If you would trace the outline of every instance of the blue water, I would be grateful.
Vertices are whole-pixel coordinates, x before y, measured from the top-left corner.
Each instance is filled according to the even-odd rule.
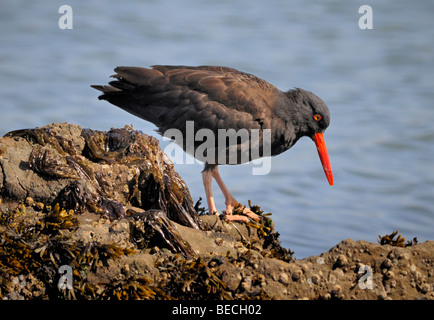
[[[294,250],[297,258],[318,254],[346,238],[376,242],[377,234],[389,233],[397,229],[408,239],[416,237],[421,241],[434,240],[434,1],[400,1],[385,0],[380,3],[365,3],[361,1],[293,1],[281,0],[259,1],[211,1],[88,1],[15,1],[2,2],[0,9],[0,134],[19,128],[41,126],[54,122],[69,122],[100,130],[132,124],[138,129],[153,135],[155,127],[107,103],[97,100],[97,93],[89,84],[105,84],[117,65],[148,66],[155,64],[218,65],[228,66],[252,73],[272,83],[282,90],[298,87],[313,91],[329,105],[332,115],[331,124],[325,135],[335,178],[335,186],[329,187],[311,139],[303,138],[289,151],[272,159],[271,173],[264,176],[252,176],[252,165],[220,167],[221,175],[237,199],[245,204],[249,199],[271,213],[283,245]],[[176,164],[176,169],[187,183],[195,200],[204,196],[201,177],[202,164],[186,165]],[[358,8],[364,4],[371,4],[373,11],[373,30],[361,30],[358,25],[359,17]],[[69,4],[73,10],[73,30],[61,30],[58,25],[60,4]],[[217,206],[224,209],[224,199],[214,185]]]

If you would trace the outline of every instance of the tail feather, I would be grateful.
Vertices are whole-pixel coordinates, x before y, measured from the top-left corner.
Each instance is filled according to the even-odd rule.
[[[109,84],[110,86],[115,88],[119,90],[117,91],[122,90],[131,91],[136,88],[136,85],[130,84],[129,82],[125,81],[124,82],[122,78],[121,80],[113,81],[109,82]]]
[[[135,67],[118,67],[114,70],[118,73],[110,77],[117,79],[109,82],[109,85],[91,85],[91,87],[104,93],[97,98],[100,100],[105,100],[137,116],[154,123],[157,121],[158,112],[156,115],[153,108],[148,108],[148,102],[147,95],[143,93],[143,90],[150,85],[146,83],[149,77],[142,76],[152,70]],[[162,74],[157,71],[160,75]]]
[[[108,92],[119,91],[119,89],[117,89],[111,86],[103,85],[91,85],[91,87],[97,90],[101,91],[105,93]]]

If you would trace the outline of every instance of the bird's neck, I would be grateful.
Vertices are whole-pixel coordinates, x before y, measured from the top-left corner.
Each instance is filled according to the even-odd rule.
[[[303,113],[299,104],[303,102],[297,97],[296,89],[281,94],[275,112],[275,122],[282,124],[280,125],[273,126],[273,136],[272,154],[275,155],[282,153],[292,147],[298,140],[298,139],[307,134],[305,132],[307,128],[304,128]]]
[[[297,89],[292,89],[285,93],[285,101],[281,108],[282,112],[288,121],[292,126],[295,130],[295,134],[297,135],[297,140],[303,136],[307,135],[309,132],[309,128],[307,124],[309,123],[309,114],[306,110],[307,106],[307,102],[303,100],[303,96],[300,92],[300,89],[296,88]]]

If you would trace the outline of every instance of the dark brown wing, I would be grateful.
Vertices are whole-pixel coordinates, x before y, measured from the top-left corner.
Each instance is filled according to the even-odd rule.
[[[106,100],[135,115],[153,123],[159,128],[159,132],[163,133],[168,129],[174,128],[184,131],[186,121],[190,120],[194,121],[195,129],[208,128],[215,132],[219,129],[226,128],[240,129],[271,128],[273,119],[272,115],[281,91],[264,80],[231,68],[211,66],[190,67],[186,66],[164,66],[156,65],[151,69],[135,67],[117,67],[113,77],[117,79],[109,83],[109,86],[91,86],[105,93],[98,98]]]

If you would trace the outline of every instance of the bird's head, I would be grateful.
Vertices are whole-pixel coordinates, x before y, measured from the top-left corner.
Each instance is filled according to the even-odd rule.
[[[296,100],[296,103],[299,107],[298,112],[302,118],[298,120],[302,135],[310,137],[315,143],[325,174],[330,185],[334,185],[333,175],[327,149],[324,140],[324,133],[330,123],[330,112],[324,101],[311,92],[297,88],[291,92],[292,99]]]

